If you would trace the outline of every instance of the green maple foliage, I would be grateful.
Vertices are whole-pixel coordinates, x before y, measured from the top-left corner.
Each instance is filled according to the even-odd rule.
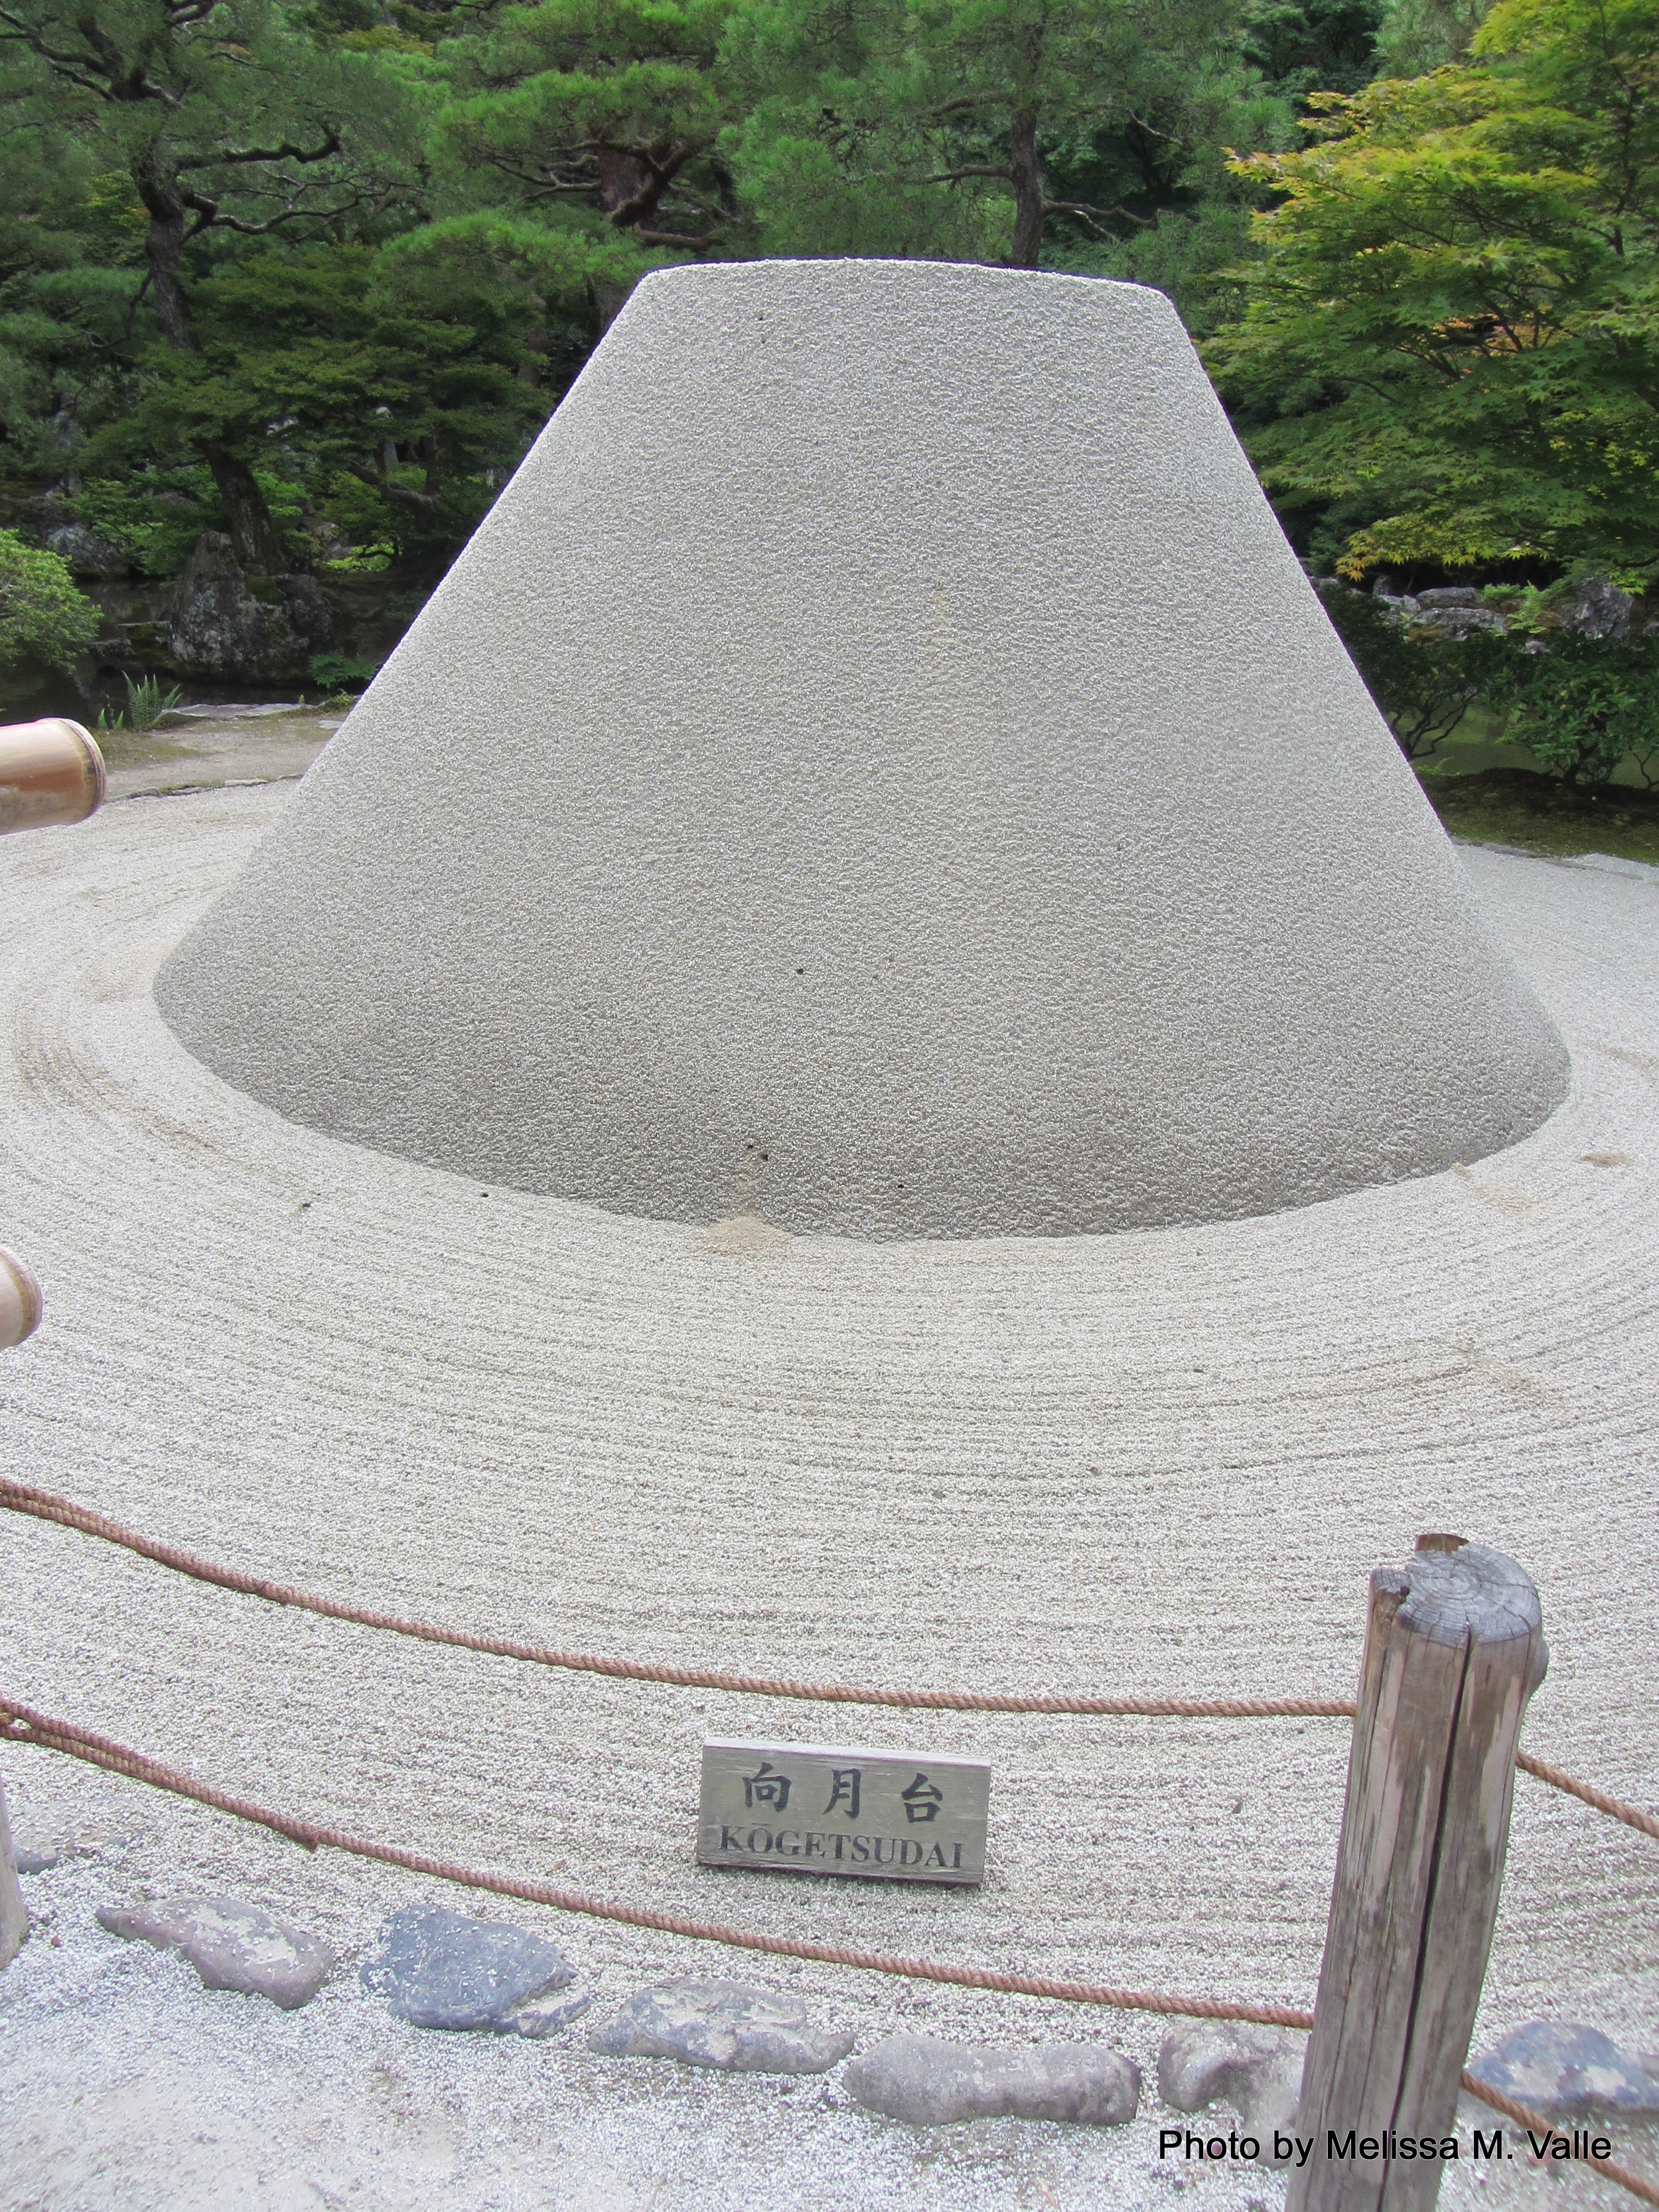
[[[1277,201],[1255,220],[1259,259],[1240,272],[1244,308],[1207,349],[1212,370],[1241,414],[1253,459],[1286,512],[1325,508],[1347,574],[1416,562],[1450,569],[1513,562],[1601,573],[1638,589],[1659,571],[1659,0],[1500,0],[1476,37],[1470,64],[1314,100],[1314,143],[1297,154],[1255,155],[1235,167]]]

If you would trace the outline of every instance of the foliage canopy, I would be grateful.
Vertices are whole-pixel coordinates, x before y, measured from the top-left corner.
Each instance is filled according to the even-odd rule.
[[[1149,282],[1166,289],[1200,339],[1269,490],[1311,567],[1363,580],[1383,567],[1535,586],[1592,571],[1641,589],[1659,566],[1659,0],[0,0],[0,561],[13,638],[60,662],[91,619],[61,565],[40,567],[47,526],[78,522],[149,576],[173,574],[203,531],[226,531],[249,574],[387,571],[412,605],[455,555],[641,272],[669,261],[785,253],[963,258]],[[1645,744],[1651,689],[1640,642],[1602,657],[1562,637],[1528,656],[1407,632],[1348,591],[1328,604],[1409,751],[1430,750],[1480,686],[1563,775],[1591,780]]]
[[[1209,348],[1211,366],[1249,423],[1248,444],[1267,483],[1293,507],[1321,509],[1342,572],[1356,577],[1384,564],[1426,563],[1453,573],[1479,564],[1542,562],[1559,572],[1596,570],[1638,590],[1659,571],[1659,0],[1501,0],[1475,37],[1472,60],[1414,81],[1378,80],[1354,95],[1313,98],[1313,143],[1295,154],[1262,152],[1235,162],[1234,171],[1274,196],[1254,221],[1259,255],[1243,271],[1244,312]]]

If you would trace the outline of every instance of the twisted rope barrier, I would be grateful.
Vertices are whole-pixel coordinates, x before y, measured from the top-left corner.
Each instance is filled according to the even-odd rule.
[[[1516,1765],[1535,1778],[1650,1837],[1659,1841],[1659,1817],[1644,1812],[1565,1773],[1563,1770],[1525,1753],[1516,1752]]]
[[[890,1689],[793,1680],[562,1650],[414,1620],[304,1592],[297,1588],[211,1562],[180,1547],[149,1538],[72,1501],[0,1476],[0,1506],[98,1537],[199,1581],[325,1617],[473,1652],[615,1678],[799,1700],[957,1711],[1125,1716],[1251,1717],[1352,1717],[1352,1700],[1307,1698],[1162,1699],[962,1692],[945,1690]]]
[[[325,1847],[456,1885],[597,1918],[740,1949],[955,1986],[1096,2005],[1104,2008],[1311,2030],[1314,2014],[1301,2008],[1139,1990],[1009,1972],[780,1936],[567,1891],[556,1886],[477,1869],[349,1833],[268,1808],[198,1781],[111,1739],[39,1712],[0,1694],[0,1735],[75,1758],[269,1829],[313,1851]],[[1554,2141],[1555,2124],[1464,2070],[1462,2088],[1527,2130],[1534,2140]],[[1613,2160],[1589,2155],[1580,2160],[1659,2212],[1659,2189]]]
[[[604,1676],[787,1699],[924,1710],[1113,1717],[1236,1718],[1354,1717],[1352,1699],[1304,1698],[1200,1698],[997,1693],[829,1684],[689,1668],[564,1650],[425,1623],[305,1592],[295,1587],[212,1562],[177,1546],[145,1536],[84,1505],[9,1477],[0,1476],[0,1506],[105,1540],[198,1581],[324,1617],[475,1653]],[[1516,1761],[1522,1771],[1658,1841],[1659,1820],[1523,1752]]]
[[[1553,2141],[1557,2132],[1554,2124],[1465,2070],[1461,2078],[1462,2089],[1525,2129],[1534,2139],[1547,2136]],[[1615,2161],[1588,2154],[1575,2162],[1583,2164],[1622,2187],[1647,2205],[1659,2209],[1659,2188]]]
[[[591,1917],[744,1949],[967,1987],[1097,2004],[1114,2008],[1301,2028],[1311,2027],[1312,2014],[1296,2008],[1126,1990],[938,1962],[769,1935],[646,1907],[629,1905],[520,1878],[468,1869],[395,1845],[381,1844],[258,1806],[198,1781],[113,1741],[47,1716],[0,1694],[0,1732],[11,1740],[62,1753],[270,1829],[312,1850],[328,1847],[454,1883]]]

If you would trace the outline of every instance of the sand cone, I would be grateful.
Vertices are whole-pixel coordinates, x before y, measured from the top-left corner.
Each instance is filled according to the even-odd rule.
[[[1262,1213],[1477,1159],[1530,1132],[1565,1095],[1565,1054],[1476,910],[1459,863],[1288,549],[1167,300],[1142,288],[958,265],[769,263],[671,270],[646,278],[464,554],[246,871],[164,969],[157,995],[178,1036],[227,1080],[302,1123],[472,1176],[678,1222],[752,1212],[782,1228],[878,1237],[1055,1234]]]

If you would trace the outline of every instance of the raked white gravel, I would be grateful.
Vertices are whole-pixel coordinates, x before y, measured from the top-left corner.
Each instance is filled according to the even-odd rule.
[[[1214,1692],[1352,1692],[1369,1569],[1447,1527],[1510,1551],[1538,1582],[1553,1658],[1524,1741],[1615,1792],[1653,1804],[1659,1534],[1652,1472],[1659,1385],[1659,881],[1470,851],[1475,889],[1574,1056],[1570,1100],[1526,1143],[1463,1170],[1263,1219],[1095,1238],[879,1243],[659,1224],[483,1186],[289,1126],[193,1062],[155,1012],[152,974],[285,801],[278,787],[124,802],[87,825],[0,847],[0,1236],[36,1267],[48,1301],[38,1336],[0,1361],[0,1431],[9,1468],[209,1554],[368,1603],[566,1645],[752,1670],[892,1683]],[[0,1681],[12,1692],[256,1798],[459,1859],[782,1931],[1122,1984],[1310,2002],[1316,1975],[1347,1750],[1341,1723],[1194,1723],[844,1712],[552,1673],[415,1644],[205,1589],[100,1544],[9,1515],[0,1529]],[[826,2082],[728,2079],[586,2054],[580,2027],[544,2045],[408,2029],[343,1974],[300,2014],[200,1988],[189,1967],[103,1934],[91,1917],[105,1899],[210,1885],[258,1899],[360,1954],[388,1908],[435,1887],[323,1854],[28,1749],[0,1754],[19,1819],[78,1810],[133,1837],[122,1852],[27,1879],[40,1927],[0,1984],[0,2197],[18,2208],[453,2207],[654,2212],[766,2206],[1060,2207],[1276,2204],[1279,2181],[1158,2162],[1154,2112],[1121,2132],[991,2124],[928,2133],[871,2118]],[[690,1860],[703,1732],[981,1752],[994,1764],[990,1878],[976,1893],[710,1872]],[[1538,2014],[1591,2021],[1639,2050],[1659,2044],[1659,1850],[1523,1777],[1479,2041]],[[1152,2066],[1158,2023],[762,1960],[443,1893],[557,1934],[608,1999],[669,1972],[723,1972],[799,1991],[867,2043],[897,2026],[1000,2042],[1098,2036]],[[1597,2181],[1462,2167],[1443,2203],[1627,2203]]]

